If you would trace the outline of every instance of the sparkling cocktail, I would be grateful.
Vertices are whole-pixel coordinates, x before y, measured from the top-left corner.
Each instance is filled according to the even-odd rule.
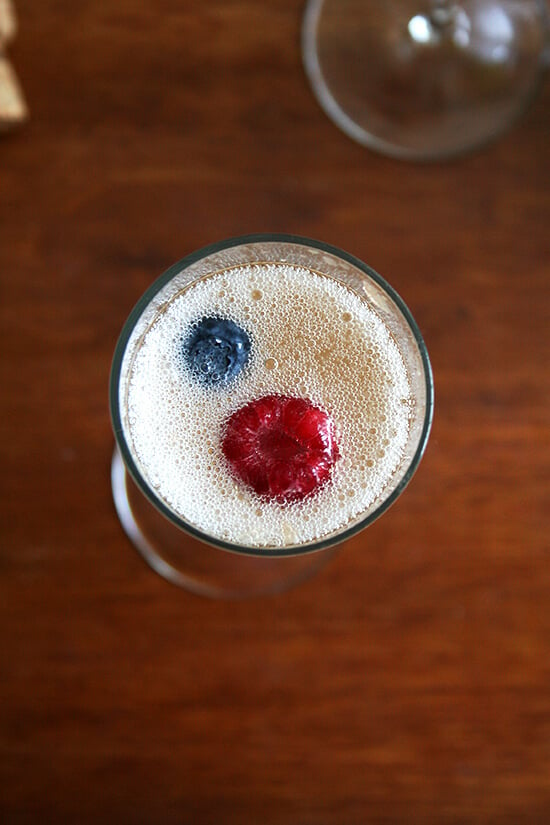
[[[211,545],[195,544],[193,554],[229,550],[236,554],[272,560],[276,557],[302,569],[318,561],[295,557],[330,547],[368,524],[398,496],[417,466],[429,433],[433,398],[430,367],[423,341],[406,307],[386,283],[365,265],[341,251],[307,239],[270,235],[233,239],[202,251],[171,268],[144,297],[128,321],[116,350],[110,398],[116,437],[133,483],[176,532],[182,545],[191,541],[181,529]],[[171,553],[168,565],[179,569]],[[153,552],[163,554],[156,539]]]

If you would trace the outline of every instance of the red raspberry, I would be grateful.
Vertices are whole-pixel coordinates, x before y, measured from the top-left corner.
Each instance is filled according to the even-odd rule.
[[[334,434],[334,425],[328,414],[305,399],[286,396],[268,395],[251,402],[234,413],[228,420],[222,443],[222,450],[237,476],[259,495],[274,499],[281,503],[301,500],[325,483],[329,477],[331,468],[340,455]]]

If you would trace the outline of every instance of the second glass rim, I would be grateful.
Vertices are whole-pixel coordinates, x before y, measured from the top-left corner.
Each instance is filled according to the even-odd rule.
[[[434,396],[433,374],[425,343],[412,314],[401,297],[385,279],[360,259],[336,246],[303,236],[284,233],[256,233],[228,238],[200,248],[173,264],[152,283],[139,299],[128,316],[117,341],[111,367],[109,387],[109,403],[112,426],[117,446],[125,466],[142,493],[173,525],[192,537],[224,551],[261,558],[286,557],[321,551],[345,541],[366,528],[388,509],[402,493],[417,469],[427,444],[433,418]],[[214,537],[200,530],[180,517],[155,494],[140,472],[125,437],[119,402],[119,388],[122,364],[130,337],[138,321],[157,293],[177,275],[193,264],[217,252],[235,247],[272,242],[291,244],[318,249],[350,264],[364,273],[382,288],[402,314],[412,332],[421,357],[424,371],[426,398],[423,424],[416,450],[401,480],[388,496],[369,514],[344,530],[304,544],[286,547],[255,547],[237,544]]]

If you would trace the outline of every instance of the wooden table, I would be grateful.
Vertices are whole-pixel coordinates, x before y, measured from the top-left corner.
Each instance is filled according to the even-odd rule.
[[[31,110],[30,124],[0,142],[1,384],[2,388],[1,605],[2,646],[0,819],[6,823],[184,823],[222,825],[361,825],[409,823],[546,823],[550,821],[550,777],[549,318],[548,84],[527,116],[498,144],[472,157],[438,166],[407,165],[371,154],[343,136],[319,110],[302,71],[298,46],[302,2],[246,0],[118,0],[112,3],[19,1],[20,35],[10,50]],[[152,573],[126,540],[113,509],[108,478],[112,441],[107,406],[107,381],[114,342],[132,304],[159,273],[190,251],[227,236],[267,230],[292,232],[332,242],[365,260],[389,279],[411,307],[427,340],[436,379],[436,414],[431,442],[414,481],[392,511],[354,540],[315,579],[283,596],[245,602],[216,602],[188,595]]]

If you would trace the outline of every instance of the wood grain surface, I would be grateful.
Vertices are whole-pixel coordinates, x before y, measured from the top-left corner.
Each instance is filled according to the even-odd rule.
[[[0,820],[4,823],[196,823],[200,825],[370,825],[550,823],[549,285],[549,83],[515,129],[489,149],[456,162],[433,166],[408,165],[373,155],[343,136],[321,112],[304,77],[298,50],[302,0],[115,0],[106,4],[82,0],[19,1],[19,34],[10,51],[28,100],[32,119],[23,129],[0,140],[1,538]],[[108,481],[112,441],[107,405],[109,363],[120,328],[137,297],[169,264],[209,242],[255,231],[293,232],[335,244],[367,261],[397,288],[416,316],[431,354],[436,381],[436,415],[429,449],[410,487],[391,511],[349,544],[315,579],[283,596],[233,603],[190,596],[152,573],[126,540],[114,512]]]

